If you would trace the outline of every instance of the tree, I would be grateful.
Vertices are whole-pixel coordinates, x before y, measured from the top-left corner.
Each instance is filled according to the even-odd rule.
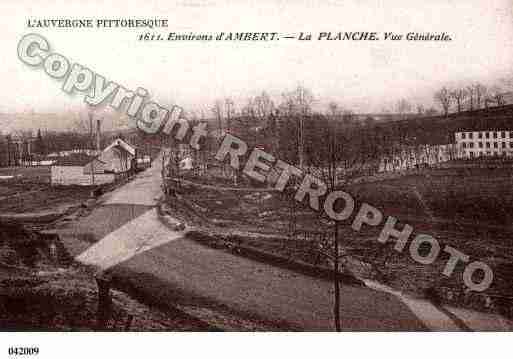
[[[309,133],[308,150],[308,161],[313,173],[326,185],[328,194],[354,182],[354,180],[370,172],[374,172],[377,168],[381,151],[377,150],[382,146],[381,138],[375,130],[354,125],[347,126],[343,122],[335,121],[324,116],[316,115],[310,122],[312,129]],[[326,218],[329,227],[328,234],[333,234],[331,243],[316,250],[327,258],[332,264],[334,292],[334,323],[337,331],[341,331],[340,312],[340,286],[339,277],[341,260],[344,256],[340,246],[340,221],[333,218]],[[342,201],[338,201],[333,205],[338,212]],[[321,216],[326,215],[321,211]]]
[[[435,91],[434,99],[439,103],[442,108],[444,115],[446,116],[448,115],[452,100],[449,91],[446,87],[443,87],[443,88],[436,92]]]
[[[459,89],[455,89],[450,92],[450,96],[455,100],[457,107],[457,111],[459,114],[462,110],[462,106],[464,102],[468,96],[468,92],[463,88],[457,88]]]
[[[217,121],[218,127],[220,134],[220,136],[223,130],[222,121],[223,117],[222,112],[222,103],[220,100],[216,100],[211,110],[214,115],[214,116]],[[220,138],[220,142],[222,138],[222,136],[221,135]]]
[[[470,85],[466,87],[466,88],[469,100],[469,108],[467,108],[471,111],[473,111],[475,106],[475,87],[472,85]]]
[[[405,99],[400,99],[396,104],[396,111],[402,116],[406,115],[405,114],[410,112],[412,108],[412,105]]]
[[[493,86],[490,91],[490,98],[495,102],[497,106],[504,106],[505,104],[504,92],[502,88],[498,86]]]
[[[342,114],[342,122],[343,126],[349,127],[354,126],[356,122],[355,120],[356,116],[355,115],[351,110],[344,110]]]
[[[41,155],[45,155],[46,153],[46,147],[40,129],[38,129],[37,134],[35,145],[36,147],[36,153],[40,154]]]
[[[280,106],[288,116],[294,117],[298,121],[297,132],[297,138],[299,167],[303,169],[305,164],[304,145],[305,145],[304,130],[304,123],[306,118],[312,114],[312,104],[314,100],[312,92],[302,86],[298,86],[296,89],[283,95],[284,100]]]
[[[476,103],[477,109],[480,109],[482,104],[484,101],[487,95],[487,87],[479,83],[474,84]]]
[[[253,104],[255,108],[255,114],[257,118],[264,119],[268,118],[274,111],[275,108],[274,103],[267,93],[264,90],[260,95],[255,97],[253,101]]]
[[[314,101],[314,96],[310,90],[302,86],[298,86],[297,88],[292,91],[281,94],[283,99],[279,106],[280,112],[281,112],[289,116],[299,115],[306,116],[312,114],[312,105]]]
[[[232,125],[231,121],[234,114],[234,103],[230,98],[226,98],[225,101],[226,117],[227,121],[226,122],[227,131],[229,134],[232,130]]]

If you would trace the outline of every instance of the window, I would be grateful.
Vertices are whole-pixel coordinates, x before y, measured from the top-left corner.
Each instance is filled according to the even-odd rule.
[[[463,132],[461,135],[461,138],[464,139],[466,138],[466,133]]]
[[[464,141],[462,145],[463,145],[463,148],[466,148],[466,143]]]
[[[493,132],[493,138],[496,139],[497,137],[497,132]]]
[[[474,147],[474,143],[472,141],[470,144],[469,142],[469,147],[472,148]]]
[[[481,132],[478,133],[478,138],[481,139],[483,138],[483,133]]]
[[[474,157],[474,152],[470,151],[469,154],[471,159],[472,158]]]
[[[498,148],[498,144],[496,141],[494,144],[494,148]]]
[[[487,132],[486,131],[485,136],[488,140],[490,137],[490,136],[489,132]]]
[[[479,142],[479,148],[483,148],[483,142]]]
[[[472,139],[473,137],[473,132],[470,132],[469,134],[469,138]]]
[[[510,142],[510,148],[513,148],[513,142]]]
[[[502,131],[501,134],[501,138],[505,138],[506,136],[506,135],[505,131]]]
[[[486,142],[486,148],[490,148],[491,147],[490,142]]]
[[[502,142],[502,148],[506,148],[506,142]]]

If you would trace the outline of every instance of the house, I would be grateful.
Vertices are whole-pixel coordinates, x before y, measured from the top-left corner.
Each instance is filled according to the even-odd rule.
[[[481,128],[463,129],[455,132],[455,140],[457,145],[464,153],[464,158],[488,157],[495,156],[506,156],[508,157],[513,156],[513,132],[508,129],[500,128],[495,129],[490,127]]]
[[[438,165],[442,163],[462,157],[463,153],[457,145],[451,143],[449,144],[421,144],[414,146],[403,146],[402,149],[390,154],[382,156],[378,168],[378,172],[385,172],[406,170],[426,166]]]
[[[113,182],[115,178],[114,173],[105,173],[105,167],[106,163],[102,161],[97,157],[89,156],[82,153],[78,153],[62,157],[57,159],[55,163],[51,167],[51,185],[95,185]]]
[[[104,171],[118,174],[127,172],[135,169],[137,152],[136,148],[123,140],[118,138],[103,150],[99,156],[98,159],[104,163]]]

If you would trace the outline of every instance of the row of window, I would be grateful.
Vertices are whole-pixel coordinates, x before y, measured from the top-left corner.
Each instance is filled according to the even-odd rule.
[[[474,151],[469,151],[469,154],[470,158],[486,156],[504,156],[502,157],[508,156],[509,158],[510,154],[505,152],[501,153],[496,151],[480,151],[472,152]]]
[[[490,142],[486,142],[484,146],[484,143],[482,142],[478,142],[477,144],[479,148],[483,148],[485,145],[487,149],[492,147]],[[463,142],[462,145],[463,148],[474,148],[474,143],[472,142],[467,143]],[[501,148],[507,148],[507,143],[505,142],[501,142]],[[494,142],[493,145],[494,148],[499,148],[499,144],[498,142]],[[513,142],[509,142],[509,148],[513,148]]]
[[[482,138],[484,137],[488,139],[492,136],[494,138],[498,138],[499,134],[501,138],[506,138],[507,131],[496,131],[492,132],[478,132],[477,135],[478,138]],[[463,132],[462,131],[461,136],[462,139],[466,139],[468,134],[468,139],[472,139],[474,135],[474,132]],[[509,131],[509,137],[513,139],[513,131]]]

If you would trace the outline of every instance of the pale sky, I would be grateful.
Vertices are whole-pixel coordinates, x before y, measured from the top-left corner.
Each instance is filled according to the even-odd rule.
[[[0,55],[0,77],[5,85],[0,88],[0,112],[30,111],[41,112],[83,109],[83,95],[69,96],[61,90],[62,82],[50,78],[42,69],[31,69],[17,58],[16,50],[18,42],[24,34],[35,32],[47,38],[53,50],[130,89],[141,87],[148,89],[152,98],[164,106],[176,104],[187,109],[210,108],[215,99],[232,97],[239,106],[245,98],[266,90],[278,100],[281,93],[294,88],[299,84],[311,89],[321,105],[333,100],[358,112],[380,111],[384,104],[394,104],[400,97],[416,102],[432,103],[432,94],[439,86],[478,81],[488,84],[513,73],[513,2],[502,0],[411,0],[281,1],[231,1],[199,0],[175,2],[150,0],[140,1],[52,1],[2,0],[0,7],[0,40],[2,47]],[[281,40],[277,42],[163,42],[145,43],[136,41],[136,34],[149,30],[123,29],[27,29],[26,19],[104,17],[147,17],[169,19],[169,28],[156,30],[163,33],[192,31],[198,33],[212,32],[247,31],[289,33],[331,31],[356,31],[399,32],[448,32],[453,38],[453,42],[405,42],[309,41]]]

